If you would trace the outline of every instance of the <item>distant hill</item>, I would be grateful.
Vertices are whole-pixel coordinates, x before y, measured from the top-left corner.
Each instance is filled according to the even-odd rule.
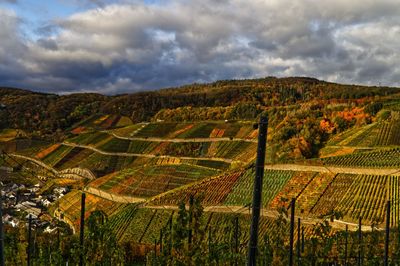
[[[205,84],[193,84],[175,88],[171,88],[154,91],[112,96],[108,96],[92,93],[81,93],[66,95],[47,94],[12,88],[0,88],[0,103],[2,107],[0,111],[0,128],[17,128],[43,135],[51,134],[58,129],[62,131],[69,128],[76,123],[95,114],[101,114],[120,115],[130,117],[133,122],[149,121],[158,113],[163,110],[172,110],[182,107],[205,107],[214,108],[219,107],[231,110],[217,110],[209,109],[208,112],[223,112],[228,118],[237,119],[254,119],[265,109],[302,103],[314,100],[335,100],[340,101],[353,100],[368,97],[377,97],[400,93],[400,88],[382,87],[371,87],[330,83],[311,78],[296,77],[290,78],[280,78],[268,77],[261,79],[237,80],[228,80]],[[158,116],[162,118],[167,118],[165,113]],[[208,119],[208,117],[200,117],[196,120]]]

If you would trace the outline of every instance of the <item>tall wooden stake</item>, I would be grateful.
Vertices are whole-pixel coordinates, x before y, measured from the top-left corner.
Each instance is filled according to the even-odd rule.
[[[162,254],[163,248],[163,231],[161,228],[160,233],[160,237],[159,241],[160,245],[160,256]]]
[[[358,265],[361,266],[362,264],[362,228],[361,230],[362,225],[361,221],[362,219],[363,218],[359,217],[359,222],[358,239],[359,243],[358,260]]]
[[[235,228],[234,233],[235,249],[235,255],[238,256],[239,252],[239,218],[237,215],[235,218]],[[235,265],[238,265],[238,259],[235,260]]]
[[[294,231],[295,207],[295,198],[292,198],[291,203],[291,209],[290,226],[290,243],[289,258],[289,266],[293,266],[293,251],[294,235]]]
[[[345,249],[344,254],[345,252],[344,257],[344,266],[347,266],[347,261],[348,245],[348,226],[346,223],[345,239]]]
[[[81,202],[81,208],[80,227],[80,246],[81,250],[80,255],[79,265],[82,266],[84,265],[83,251],[84,249],[84,225],[85,207],[85,193],[82,193]]]
[[[304,232],[304,228],[302,225],[302,233],[301,231],[302,237],[301,248],[301,252],[304,252],[305,250],[305,239]]]
[[[297,253],[298,265],[300,266],[301,262],[301,241],[300,237],[301,233],[300,230],[301,232],[301,220],[299,216],[298,220],[297,233]]]
[[[193,209],[194,199],[193,195],[190,195],[189,202],[189,226],[188,237],[188,241],[189,247],[191,247],[192,241],[192,232],[193,214]]]
[[[384,265],[386,266],[390,265],[388,264],[389,246],[389,238],[390,220],[390,201],[387,201],[387,208],[386,217],[386,221],[385,244],[385,248],[384,261]]]
[[[2,200],[1,189],[0,192],[0,266],[4,266],[5,264],[4,247],[4,231],[2,217],[3,217],[2,210]]]
[[[258,240],[258,231],[260,212],[261,205],[262,187],[262,183],[264,172],[266,141],[267,132],[268,124],[268,116],[261,116],[259,124],[258,143],[256,165],[256,175],[254,183],[253,199],[252,206],[252,218],[250,234],[249,249],[248,262],[248,266],[256,266],[256,259]]]
[[[33,215],[29,214],[28,223],[28,239],[27,256],[27,265],[30,266],[31,264],[31,248],[32,250],[31,243],[31,238],[32,222],[32,216]]]

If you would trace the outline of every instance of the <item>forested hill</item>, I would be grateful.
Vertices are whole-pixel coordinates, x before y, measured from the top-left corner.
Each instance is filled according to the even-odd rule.
[[[253,119],[263,111],[272,107],[287,106],[306,102],[323,101],[347,102],[363,98],[377,98],[400,92],[400,88],[382,87],[371,87],[330,83],[310,78],[280,78],[268,77],[263,79],[218,81],[213,83],[188,85],[178,88],[170,88],[157,91],[145,92],[112,96],[108,96],[92,93],[84,93],[65,95],[47,94],[12,88],[0,88],[0,128],[18,128],[41,134],[50,134],[58,130],[64,130],[70,128],[76,123],[96,113],[115,114],[127,116],[131,118],[133,122],[148,121],[152,119],[185,119],[188,107],[191,113],[199,113],[193,119],[218,119],[222,118],[235,119]],[[195,107],[207,107],[200,111]],[[206,109],[207,114],[203,115]]]

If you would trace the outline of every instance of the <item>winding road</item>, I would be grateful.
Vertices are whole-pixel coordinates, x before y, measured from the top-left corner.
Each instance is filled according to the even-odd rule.
[[[172,142],[177,143],[198,142],[213,142],[234,141],[239,141],[257,143],[257,139],[252,139],[232,138],[227,137],[215,138],[184,138],[186,139],[180,138],[173,138],[165,139],[167,138],[146,137],[147,138],[139,137],[125,137],[117,135],[115,132],[105,131],[107,133],[111,135],[116,138],[120,139],[138,141],[160,142]]]

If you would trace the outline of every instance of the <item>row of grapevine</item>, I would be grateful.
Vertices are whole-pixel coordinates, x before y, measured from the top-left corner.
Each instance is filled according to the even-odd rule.
[[[118,115],[93,115],[87,119],[82,121],[77,124],[74,125],[74,129],[70,131],[75,134],[80,134],[78,133],[82,132],[95,129],[98,130],[102,130],[118,127],[124,127],[128,126],[132,124],[132,121],[127,117],[122,116]]]
[[[140,197],[150,197],[167,191],[217,174],[216,170],[200,167],[182,164],[177,165],[152,165],[127,169],[116,174],[112,175],[108,175],[98,179],[91,183],[92,186],[114,193],[130,195]],[[107,181],[100,181],[104,179]]]
[[[355,222],[360,217],[369,223],[380,223],[384,221],[385,209],[387,199],[392,202],[391,224],[395,225],[399,218],[399,176],[356,175],[348,174],[339,174],[334,177],[326,188],[322,191],[318,189],[320,195],[317,201],[310,209],[310,214],[319,217],[336,212],[341,214],[348,221]],[[303,198],[301,195],[298,200],[299,204],[303,204]]]
[[[158,122],[156,123],[151,123],[138,130],[134,128],[130,131],[126,131],[122,132],[123,136],[130,137],[134,136],[137,137],[174,138],[209,138],[207,137],[216,138],[222,137],[229,138],[255,138],[254,134],[257,130],[253,129],[252,123],[246,123],[236,122],[232,123],[220,122],[210,122],[188,123],[162,122]]]
[[[293,198],[298,199],[301,194],[314,179],[318,173],[314,172],[297,172],[285,185],[282,190],[280,190],[270,203],[269,207],[273,209],[277,209],[280,207],[284,207],[288,208],[291,199]]]
[[[94,152],[88,149],[76,148],[74,148],[59,161],[54,167],[61,170],[75,167],[80,166],[81,163],[92,155]]]
[[[51,153],[46,156],[42,159],[43,162],[50,166],[54,166],[55,165],[65,156],[74,148],[66,146],[64,145],[62,145],[57,148]]]
[[[137,243],[148,244],[152,244],[160,239],[160,231],[167,228],[170,220],[176,217],[177,213],[174,210],[166,209],[131,208],[125,207],[121,212],[115,215],[110,219],[116,232],[120,242],[129,241],[133,241]],[[224,213],[210,212],[204,212],[201,224],[206,242],[213,243],[225,243],[233,248],[237,236],[239,251],[244,252],[248,247],[249,235],[249,231],[251,220],[249,214]],[[272,236],[277,230],[276,218],[261,216],[259,224],[259,238],[261,243],[265,235]],[[303,225],[305,238],[311,236],[313,232],[313,226],[309,225]],[[289,234],[289,223],[285,223],[284,228],[286,238]],[[238,227],[237,234],[235,234],[235,220],[238,219]],[[121,226],[121,221],[125,221],[125,225]],[[121,228],[123,228],[124,232],[121,236]],[[294,232],[297,236],[297,226]]]
[[[203,206],[218,205],[223,203],[228,194],[232,192],[232,188],[235,184],[237,180],[243,173],[243,171],[237,171],[237,172],[225,174],[215,178],[207,179],[183,189],[171,192],[156,198],[150,203],[153,205],[178,205],[180,201],[189,201],[190,196],[201,197]]]
[[[349,140],[346,144],[346,145],[351,146],[357,146],[370,147],[376,145],[376,137],[378,134],[380,130],[380,128],[379,124],[375,123],[375,124],[368,125],[360,129],[359,128],[359,132],[356,132],[355,135],[348,139]]]
[[[234,160],[247,162],[255,157],[257,143],[236,140],[217,142],[185,142],[181,143],[175,142],[164,142],[120,139],[110,136],[104,133],[85,133],[69,140],[69,142],[84,145],[89,145],[94,146],[103,151],[113,153],[128,153],[141,154],[164,155],[176,157],[200,157],[233,159]]]
[[[353,220],[357,220],[360,216],[365,220],[380,222],[384,222],[385,206],[387,199],[387,193],[388,185],[387,187],[388,176],[369,176],[357,175],[354,181],[342,198],[342,200],[336,208],[336,210],[342,213],[345,217],[347,216]]]
[[[386,121],[382,122],[382,125],[378,136],[376,141],[376,145],[382,146],[395,145],[400,145],[400,119],[391,119],[390,121]]]
[[[72,222],[75,228],[78,229],[79,227],[81,208],[80,210],[81,202],[81,198],[82,192],[77,190],[73,190],[67,194],[59,200],[55,206],[62,215]],[[90,213],[96,210],[100,210],[104,212],[108,216],[110,216],[118,211],[123,205],[123,204],[111,201],[86,193],[86,201],[85,214],[85,218],[89,217]]]
[[[130,223],[132,221],[135,214],[138,209],[136,205],[132,204],[127,204],[129,205],[124,205],[120,210],[115,212],[109,219],[108,221],[111,229],[112,229],[115,234],[117,239],[121,239]]]
[[[90,132],[86,133],[82,133],[68,140],[70,142],[82,145],[89,145],[96,146],[97,143],[105,139],[110,136],[106,133],[102,132]]]
[[[355,180],[354,175],[342,174],[338,174],[333,180],[330,184],[321,195],[317,203],[310,209],[310,213],[317,216],[322,216],[333,212],[338,204],[339,204],[343,196],[351,186]]]
[[[241,176],[233,188],[231,193],[227,196],[224,202],[225,205],[245,206],[250,204],[252,200],[252,193],[254,185],[255,171],[254,169],[248,169],[245,174]],[[293,176],[294,172],[290,171],[283,171],[267,170],[264,175],[263,180],[262,194],[263,206],[267,206],[270,202],[282,189]]]
[[[376,151],[369,152],[365,152],[333,157],[327,157],[322,159],[325,164],[329,165],[333,165],[355,167],[396,167],[400,166],[400,148],[394,148],[392,149],[388,149]]]
[[[298,197],[297,200],[298,203],[295,209],[301,212],[299,213],[308,213],[312,207],[316,204],[320,197],[331,183],[335,179],[336,175],[332,173],[320,173],[314,177],[309,184]]]

